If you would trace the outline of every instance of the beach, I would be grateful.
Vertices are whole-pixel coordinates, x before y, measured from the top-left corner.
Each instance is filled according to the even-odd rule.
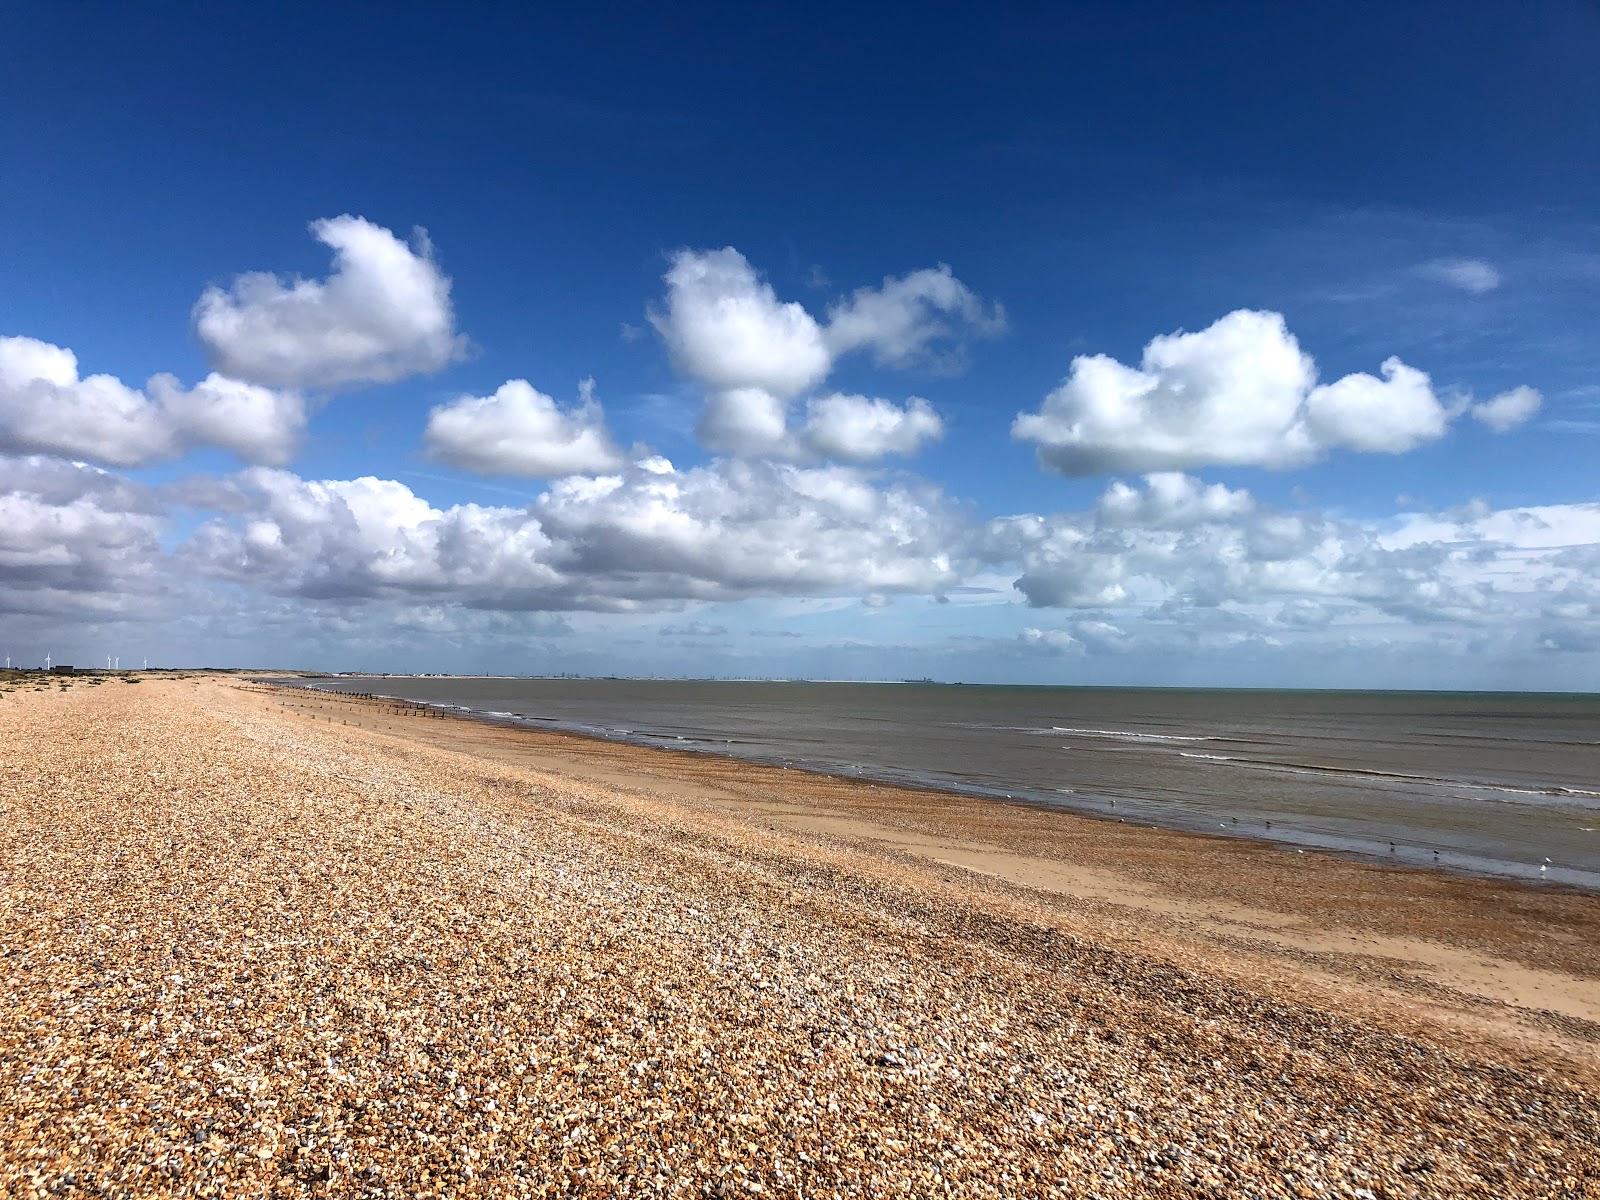
[[[1600,1196],[1600,898],[1591,893],[1336,858],[1282,846],[461,719],[407,704],[260,687],[234,677],[70,680],[0,696],[0,1190],[17,1195]]]

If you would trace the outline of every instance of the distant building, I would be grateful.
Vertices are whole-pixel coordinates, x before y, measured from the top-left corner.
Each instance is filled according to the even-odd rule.
[[[75,674],[75,668],[73,665],[61,664],[56,664],[51,669],[51,674]]]

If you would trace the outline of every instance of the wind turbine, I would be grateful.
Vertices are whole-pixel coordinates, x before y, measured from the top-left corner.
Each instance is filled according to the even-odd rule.
[[[148,669],[148,657],[146,656],[143,660],[143,665],[142,670],[147,671]]]
[[[120,670],[120,655],[115,660],[115,669]]]
[[[51,655],[47,653],[45,661],[45,669],[48,671],[51,667]]]

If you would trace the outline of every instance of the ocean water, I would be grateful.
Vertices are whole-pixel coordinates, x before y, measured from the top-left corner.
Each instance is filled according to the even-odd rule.
[[[319,688],[396,696],[464,711],[507,724],[571,731],[625,742],[703,751],[895,783],[941,788],[1170,827],[1271,840],[1379,860],[1600,889],[1600,695],[1081,688],[791,682],[429,677],[364,677],[312,681]]]

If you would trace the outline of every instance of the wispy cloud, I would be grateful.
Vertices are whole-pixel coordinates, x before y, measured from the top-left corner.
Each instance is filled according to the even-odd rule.
[[[1425,276],[1474,295],[1482,295],[1499,287],[1502,281],[1501,273],[1490,263],[1477,259],[1436,259],[1423,265],[1419,270]]]

